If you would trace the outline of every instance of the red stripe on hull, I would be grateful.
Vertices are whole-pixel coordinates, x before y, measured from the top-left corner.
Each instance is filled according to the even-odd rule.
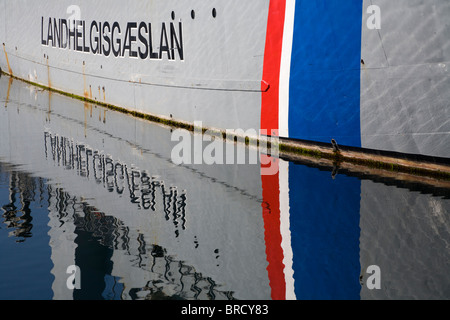
[[[283,36],[285,18],[286,0],[271,0],[269,6],[264,62],[263,69],[263,82],[269,83],[269,89],[262,93],[261,120],[261,130],[267,130],[267,135],[273,135],[278,136],[279,122],[279,88],[280,70],[282,50]]]

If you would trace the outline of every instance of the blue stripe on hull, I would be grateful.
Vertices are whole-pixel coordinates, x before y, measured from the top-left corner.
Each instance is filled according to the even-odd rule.
[[[361,273],[359,240],[360,236],[360,203],[361,181],[356,178],[339,175],[334,181],[331,177],[329,172],[290,163],[289,170],[290,225],[293,256],[293,264],[296,298],[300,300],[326,300],[330,299],[345,300],[360,300],[360,287],[359,278]]]
[[[362,0],[351,1],[333,0],[328,1],[318,0],[297,0],[296,4],[290,80],[289,133],[291,138],[328,142],[333,138],[340,144],[350,146],[361,147],[360,124],[360,72],[361,50]]]

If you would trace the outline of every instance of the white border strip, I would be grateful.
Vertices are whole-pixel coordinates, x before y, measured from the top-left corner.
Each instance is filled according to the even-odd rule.
[[[296,0],[286,0],[285,20],[284,25],[283,38],[280,69],[279,92],[279,136],[284,137],[288,137],[289,135],[288,121],[289,113],[289,96],[290,74],[293,39],[294,27],[295,6]]]

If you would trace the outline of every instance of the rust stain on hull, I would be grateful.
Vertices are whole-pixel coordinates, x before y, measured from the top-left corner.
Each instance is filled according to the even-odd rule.
[[[12,68],[11,68],[8,57],[8,53],[7,55],[5,44],[3,42],[3,48],[6,60],[7,66],[8,66],[8,70],[10,75],[13,76]]]
[[[48,83],[48,87],[51,88],[52,88],[51,78],[50,77],[50,68],[48,58],[48,57],[47,55],[46,61],[47,69]]]
[[[9,80],[7,92],[5,103],[5,107],[6,109],[9,102],[10,94],[11,86],[13,82],[13,78],[11,77],[10,76]]]
[[[87,137],[87,124],[88,120],[87,118],[87,114],[89,111],[92,117],[92,108],[90,111],[90,104],[87,102],[85,102],[84,105],[84,136]]]
[[[85,62],[83,61],[82,69],[83,81],[83,90],[84,96],[86,99],[90,99],[92,96],[92,91],[89,92],[87,88],[87,83],[85,69]]]

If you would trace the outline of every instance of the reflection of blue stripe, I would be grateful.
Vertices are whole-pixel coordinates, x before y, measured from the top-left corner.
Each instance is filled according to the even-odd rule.
[[[291,138],[303,139],[324,142],[329,142],[333,137],[339,144],[361,147],[360,128],[360,69],[361,47],[362,9],[362,0],[343,1],[339,0],[297,0],[296,5],[292,54],[290,82],[289,133]]]
[[[289,169],[290,226],[293,255],[293,264],[296,298],[300,300],[345,300],[360,300],[360,289],[359,276],[361,271],[359,249],[360,227],[360,200],[361,184],[359,179],[340,175],[335,180],[331,179],[331,173],[308,167],[291,163]]]

